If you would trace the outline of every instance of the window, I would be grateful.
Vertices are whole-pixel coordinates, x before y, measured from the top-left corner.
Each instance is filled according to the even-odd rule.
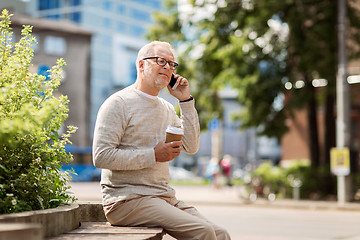
[[[40,0],[38,3],[38,8],[39,10],[43,10],[47,9],[47,1],[45,0]]]
[[[126,25],[122,22],[118,22],[117,25],[117,31],[122,33],[126,31]]]
[[[71,0],[70,3],[71,6],[77,6],[81,5],[81,0]]]
[[[59,8],[60,4],[60,0],[39,0],[38,4],[38,8],[39,10],[43,10]]]
[[[132,18],[133,16],[133,18],[148,22],[150,21],[150,22],[152,21],[150,13],[136,9],[131,9],[130,14]]]
[[[110,1],[104,1],[103,4],[103,9],[107,11],[111,11],[112,7],[112,2]]]
[[[76,23],[80,23],[81,21],[81,12],[72,12],[74,13],[70,13],[69,18],[70,20]]]
[[[162,8],[162,3],[158,0],[145,0],[147,1],[141,0],[133,0],[133,1],[138,3],[142,5],[144,5],[144,4],[151,7],[158,9]]]
[[[133,25],[132,25],[130,29],[131,34],[132,34],[136,36],[140,36],[142,37],[145,32],[145,29],[141,27]]]
[[[110,47],[112,46],[112,37],[107,35],[104,35],[102,39],[102,42],[103,46]]]
[[[55,36],[47,36],[44,41],[44,49],[47,54],[63,56],[66,52],[66,41],[64,38]]]
[[[111,20],[108,18],[104,18],[103,21],[103,27],[109,28],[110,26],[111,28]]]
[[[124,15],[126,11],[126,7],[123,5],[119,4],[117,7],[117,11],[116,9],[117,14],[123,15],[123,13]]]

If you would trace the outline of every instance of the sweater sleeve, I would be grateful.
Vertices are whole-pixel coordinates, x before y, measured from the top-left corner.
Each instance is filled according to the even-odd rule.
[[[153,148],[131,149],[121,148],[120,145],[124,132],[128,122],[125,102],[119,97],[113,97],[104,102],[99,111],[95,125],[93,147],[93,162],[95,167],[99,168],[115,170],[136,170],[146,168],[156,164],[154,150]]]
[[[198,114],[195,108],[195,100],[192,100],[188,102],[181,102],[179,103],[180,107],[180,117],[182,125],[184,129],[183,144],[182,149],[183,147],[184,152],[191,154],[195,154],[198,151],[200,142],[200,126],[198,116]]]

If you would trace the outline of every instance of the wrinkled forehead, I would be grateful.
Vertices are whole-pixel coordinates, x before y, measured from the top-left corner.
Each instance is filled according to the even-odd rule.
[[[165,45],[158,45],[154,47],[154,56],[161,57],[167,60],[175,61],[175,57],[170,47],[169,47]]]

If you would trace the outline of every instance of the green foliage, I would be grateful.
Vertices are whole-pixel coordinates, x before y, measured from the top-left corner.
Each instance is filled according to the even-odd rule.
[[[269,28],[267,21],[272,18],[275,12],[274,8],[251,9],[243,7],[242,1],[225,1],[222,5],[215,1],[192,1],[192,10],[181,15],[172,9],[168,9],[161,19],[156,15],[155,24],[147,37],[151,40],[159,39],[172,42],[180,51],[179,64],[184,67],[179,69],[179,73],[188,77],[196,102],[202,126],[207,126],[207,122],[215,117],[222,118],[223,110],[219,96],[219,91],[224,88],[231,87],[238,90],[239,94],[238,100],[245,110],[234,117],[241,120],[243,128],[255,126],[264,125],[263,132],[270,136],[280,137],[286,130],[285,124],[280,123],[284,118],[283,111],[276,108],[274,103],[283,89],[281,80],[285,73],[284,60],[287,53],[283,51],[286,46],[284,38],[280,36],[281,33]],[[167,0],[166,4],[174,0]]]
[[[233,0],[215,1],[211,0],[197,1],[190,1],[193,10],[179,14],[175,0],[165,0],[166,10],[164,14],[156,14],[154,26],[149,30],[148,40],[165,40],[173,43],[180,53],[179,60],[179,73],[188,77],[195,97],[200,119],[203,124],[215,116],[221,118],[223,110],[219,102],[218,92],[225,87],[231,87],[238,90],[238,101],[244,107],[242,112],[238,113],[234,118],[240,120],[243,128],[250,127],[259,127],[259,134],[281,138],[287,130],[285,121],[288,116],[295,109],[306,106],[313,99],[313,92],[307,88],[290,90],[292,97],[285,102],[283,100],[284,95],[290,92],[284,88],[284,82],[289,81],[293,83],[300,79],[305,80],[307,85],[312,89],[311,80],[317,78],[326,78],[329,84],[322,92],[318,100],[322,104],[328,96],[334,96],[337,58],[337,38],[336,34],[337,16],[337,8],[336,1],[330,0],[308,1],[297,1],[293,0],[281,1],[266,0],[250,1]],[[352,44],[350,55],[354,57],[359,55],[359,38],[360,15],[358,10],[354,7],[356,2],[353,0],[349,1],[349,40]],[[284,108],[278,103],[284,103]]]
[[[273,166],[271,162],[263,162],[252,174],[253,177],[260,177],[263,184],[270,187],[277,194],[285,192],[285,197],[292,198],[292,189],[296,186],[300,187],[300,197],[306,199],[313,198],[320,199],[324,199],[330,195],[336,195],[336,176],[330,174],[328,166],[317,169],[313,168],[307,163],[299,161],[286,168],[284,168],[277,166]]]
[[[288,177],[289,183],[291,187],[291,180],[298,179],[301,183],[300,191],[302,198],[313,198],[320,199],[320,198],[324,199],[330,195],[335,196],[336,194],[336,176],[332,175],[329,170],[331,166],[325,165],[318,168],[314,168],[307,164],[300,163],[294,164],[289,168],[285,169],[285,173]]]
[[[272,189],[275,193],[279,193],[280,192],[282,187],[287,186],[288,186],[288,184],[285,173],[282,168],[281,168],[277,166],[273,166],[271,162],[269,161],[265,161],[267,162],[262,163],[259,167],[254,170],[253,176],[255,176],[260,177],[261,181]]]
[[[69,175],[60,171],[61,165],[72,161],[72,155],[65,152],[64,147],[69,141],[70,134],[75,132],[75,127],[70,126],[65,134],[60,135],[59,131],[68,115],[68,100],[66,96],[55,97],[53,93],[60,84],[61,72],[65,63],[61,58],[50,71],[50,79],[48,80],[43,76],[29,72],[33,55],[32,46],[37,44],[35,39],[31,34],[32,26],[24,26],[21,33],[21,39],[15,44],[13,40],[13,35],[10,26],[10,16],[5,8],[2,12],[0,27],[1,32],[0,39],[0,213],[6,213],[51,208],[63,203],[69,203],[75,199],[69,195],[67,184],[69,180]]]

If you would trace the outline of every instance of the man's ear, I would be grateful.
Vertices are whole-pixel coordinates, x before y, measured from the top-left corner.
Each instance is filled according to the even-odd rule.
[[[140,70],[143,70],[144,65],[144,61],[143,60],[139,60],[138,65]]]

